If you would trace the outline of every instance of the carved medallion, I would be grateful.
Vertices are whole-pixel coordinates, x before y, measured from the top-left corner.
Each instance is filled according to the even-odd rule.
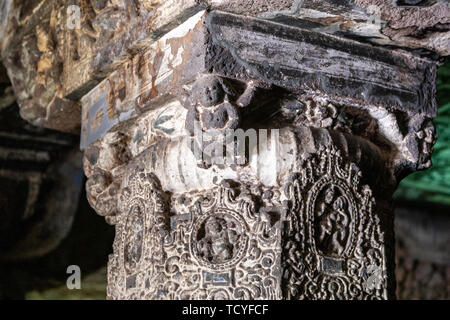
[[[165,297],[181,297],[191,299],[274,299],[280,298],[279,264],[280,242],[280,224],[271,224],[265,211],[272,211],[268,208],[258,208],[255,203],[256,196],[251,194],[247,188],[240,186],[231,187],[232,183],[225,182],[216,188],[206,192],[180,196],[172,200],[173,209],[178,213],[171,217],[171,237],[173,241],[166,248],[168,255],[177,261],[177,273],[166,274],[170,279],[174,279],[178,285],[175,290],[170,288]],[[195,278],[197,282],[190,281]],[[184,243],[189,243],[188,248]]]
[[[118,235],[115,242],[114,249],[116,259],[112,258],[109,264],[109,278],[115,277],[116,287],[108,289],[116,294],[111,298],[124,299],[281,299],[280,281],[281,221],[279,191],[260,190],[256,196],[248,189],[233,182],[224,182],[212,190],[172,196],[170,214],[168,207],[168,195],[163,192],[157,178],[152,174],[137,166],[130,169],[123,182],[118,207],[120,211],[116,228]],[[259,203],[279,204],[279,207],[258,207],[255,200],[263,194],[272,194],[270,201],[260,198]]]
[[[216,270],[226,269],[231,267],[241,260],[245,251],[248,239],[247,233],[248,229],[245,222],[241,216],[235,212],[226,209],[218,208],[211,214],[198,220],[194,226],[191,238],[191,249],[196,260],[202,265],[211,269]]]

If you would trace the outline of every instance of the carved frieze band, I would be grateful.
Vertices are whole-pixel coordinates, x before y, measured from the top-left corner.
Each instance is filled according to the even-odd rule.
[[[163,191],[157,177],[139,164],[134,164],[127,169],[119,194],[114,251],[109,263],[109,298],[115,299],[387,299],[386,263],[384,235],[375,211],[375,201],[369,186],[360,184],[362,173],[354,163],[344,161],[338,150],[322,149],[304,162],[302,171],[294,174],[284,185],[283,190],[256,185],[248,186],[225,180],[212,190],[175,195]]]
[[[279,192],[268,190],[259,190],[260,199],[245,187],[234,188],[233,182],[224,182],[213,190],[169,197],[169,194],[163,192],[156,177],[142,169],[135,167],[127,173],[119,198],[119,208],[120,214],[117,220],[114,253],[109,262],[109,297],[113,299],[281,299],[281,271],[280,266],[281,240]],[[265,194],[266,203],[276,206],[260,208],[257,206],[256,199],[263,200]]]

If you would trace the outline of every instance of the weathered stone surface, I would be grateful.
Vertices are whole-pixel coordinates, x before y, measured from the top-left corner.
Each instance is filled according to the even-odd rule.
[[[280,23],[299,26],[320,32],[329,33],[379,45],[389,45],[420,49],[425,48],[443,55],[449,55],[448,45],[450,34],[449,24],[450,8],[448,1],[443,0],[437,1],[419,1],[415,4],[409,5],[403,1],[379,0],[354,0],[344,1],[322,0],[296,0],[274,1],[267,0],[237,1],[210,1],[213,8],[234,13],[243,14],[276,21]]]
[[[81,99],[86,106],[83,111],[82,143],[82,148],[87,146],[103,134],[114,125],[129,118],[137,108],[144,109],[156,100],[164,100],[170,95],[175,96],[183,84],[191,82],[199,70],[204,69],[204,50],[204,37],[201,20],[205,12],[200,12],[175,30],[167,34],[151,46],[149,50],[137,54],[121,66],[105,80]]]
[[[428,167],[436,135],[432,119],[436,114],[434,79],[439,56],[448,54],[448,3],[421,1],[415,8],[402,1],[353,1],[236,1],[90,1],[86,0],[34,1],[24,4],[13,0],[2,3],[1,51],[24,117],[38,125],[69,131],[79,126],[79,99],[82,106],[81,148],[85,151],[84,163],[87,197],[92,207],[117,229],[108,271],[108,297],[112,299],[245,299],[387,299],[395,296],[393,218],[390,196],[400,180],[410,172]],[[69,4],[81,7],[80,25],[72,30],[65,22]],[[44,156],[22,153],[22,158]],[[7,158],[17,154],[5,152]]]
[[[122,65],[82,99],[83,115],[82,145],[85,149],[85,171],[89,179],[87,185],[88,199],[97,212],[116,227],[116,237],[108,271],[108,298],[115,299],[247,298],[252,299],[387,299],[395,296],[393,218],[390,198],[397,183],[407,173],[430,165],[429,158],[436,136],[430,119],[435,116],[434,85],[435,61],[401,50],[389,50],[304,29],[252,18],[214,11],[201,12]],[[221,142],[198,140],[196,125],[205,133],[225,133],[229,129],[264,129],[253,145],[250,140],[242,161],[227,163],[229,155],[216,148]],[[227,158],[222,164],[209,161],[218,158]],[[205,150],[216,152],[209,158]]]
[[[18,1],[8,1],[4,3],[2,10],[4,28],[1,35],[1,50],[4,63],[8,69],[21,109],[21,115],[33,124],[63,131],[78,131],[80,122],[80,108],[78,99],[94,86],[128,56],[154,40],[184,20],[194,12],[198,11],[199,7],[194,0],[148,1],[136,2],[120,1],[116,3],[68,0],[62,1],[47,0],[33,2],[26,5]],[[71,17],[67,8],[72,5],[78,5],[81,9],[81,24],[79,29],[72,29],[68,27]]]
[[[295,132],[286,131],[280,138],[287,140],[294,133],[294,141],[281,147],[286,149],[299,148],[286,163],[282,163],[280,171],[263,171],[267,163],[280,161],[272,150],[272,158],[264,151],[250,157],[251,166],[235,171],[213,167],[207,171],[196,167],[196,160],[189,152],[184,141],[172,143],[162,140],[143,152],[132,161],[114,169],[111,181],[120,181],[117,189],[104,189],[108,196],[104,206],[94,207],[117,227],[114,253],[109,263],[109,282],[108,297],[116,299],[244,298],[249,299],[311,298],[359,298],[370,297],[387,298],[393,287],[392,276],[384,269],[380,288],[364,288],[367,278],[357,276],[369,268],[383,268],[388,262],[393,239],[388,232],[390,224],[389,215],[381,201],[374,206],[371,188],[359,183],[361,173],[354,162],[341,161],[340,152],[326,155],[336,142],[340,151],[364,149],[356,153],[367,158],[354,160],[366,170],[362,181],[370,181],[369,175],[385,181],[380,152],[370,145],[335,134],[324,129],[311,129],[299,127]],[[333,210],[319,205],[327,193],[333,193],[329,201],[330,208],[342,208],[342,219],[333,216]],[[206,223],[221,223],[220,219],[236,233],[231,234],[222,226],[215,232],[202,229]],[[90,168],[104,165],[101,156],[93,163],[87,158],[86,172],[90,172]],[[222,178],[233,178],[241,183],[227,182],[218,187],[214,183]],[[327,287],[333,283],[340,287],[338,292],[328,291]],[[299,269],[302,265],[309,270],[306,278]],[[314,292],[307,291],[313,284],[321,286]],[[319,167],[318,162],[323,164],[323,171],[309,169]],[[305,144],[305,137],[311,137],[315,140]],[[314,145],[323,145],[322,154]],[[298,230],[302,226],[311,226],[309,230]],[[313,265],[309,255],[319,260]],[[209,237],[203,243],[200,234]],[[376,179],[370,179],[375,186],[379,183]],[[244,234],[251,234],[253,239],[247,239]],[[96,183],[95,170],[91,180]],[[251,277],[254,272],[262,276]],[[342,225],[335,225],[336,218]],[[345,160],[353,157],[345,154]],[[343,240],[331,240],[336,236]],[[291,172],[300,172],[290,177]],[[87,187],[91,193],[91,183]],[[222,247],[214,247],[224,242]]]
[[[296,110],[289,110],[290,101],[283,106],[283,99],[290,99],[288,95],[275,101],[267,99],[270,86],[281,87],[296,95],[313,98],[307,105],[315,104],[313,96],[322,95],[325,99],[319,103],[331,102],[331,109],[322,111],[330,114],[331,119],[338,116],[332,109],[339,105],[346,105],[346,116],[355,121],[371,122],[378,127],[376,136],[371,132],[358,132],[376,144],[385,139],[390,144],[399,146],[397,151],[391,154],[393,162],[400,167],[414,170],[430,166],[428,145],[433,145],[435,134],[429,120],[436,115],[436,105],[434,97],[434,81],[436,65],[434,61],[418,57],[403,51],[390,51],[343,39],[339,39],[302,29],[282,26],[268,22],[221,13],[211,13],[202,25],[202,12],[174,32],[167,35],[147,50],[130,60],[83,98],[83,118],[81,147],[85,148],[115,125],[146,110],[158,108],[168,100],[175,99],[189,110],[189,102],[185,92],[191,86],[199,72],[211,72],[238,82],[234,90],[245,96],[244,89],[248,82],[265,98],[252,103],[258,106],[258,121],[262,121],[271,114],[278,113],[282,119],[292,121],[303,107],[301,103]],[[173,128],[178,125],[172,119],[161,132],[164,137],[168,128],[178,134],[182,128]],[[255,108],[239,108],[250,113]],[[188,112],[188,119],[195,119]],[[170,116],[170,109],[165,116]],[[168,135],[174,137],[174,133]]]
[[[401,1],[379,0],[374,1],[360,0],[355,0],[356,4],[365,9],[370,13],[376,13],[382,21],[386,21],[386,26],[380,30],[385,35],[392,41],[402,46],[414,48],[425,48],[429,50],[434,51],[443,56],[449,55],[450,49],[448,44],[450,41],[450,3],[447,1],[417,1],[417,4],[408,6]]]
[[[212,1],[178,0],[163,1],[157,0],[130,1],[38,0],[25,3],[13,0],[3,1],[0,11],[2,18],[2,29],[0,36],[2,57],[9,70],[23,117],[34,124],[64,131],[78,130],[80,109],[77,101],[97,84],[131,56],[150,45],[166,33],[202,9],[211,8],[270,20],[283,24],[379,45],[421,49],[425,48],[443,55],[448,55],[449,29],[449,4],[442,0],[430,6],[426,4],[415,7],[394,6],[390,0],[368,1],[347,1],[337,4],[332,1],[304,0],[266,1]],[[81,15],[79,25],[74,29],[67,27],[74,19],[69,8],[74,5],[79,6]]]
[[[6,20],[5,33],[2,40],[2,58],[14,88],[22,117],[35,125],[68,132],[77,132],[79,127],[79,116],[81,111],[79,103],[65,98],[61,81],[64,59],[63,55],[65,42],[63,25],[65,10],[63,3],[55,1],[34,1],[24,4],[17,1],[6,1],[4,5],[10,10]]]
[[[195,0],[172,0],[168,1],[154,0],[144,1],[120,1],[113,3],[106,1],[69,1],[67,5],[80,5],[83,15],[80,29],[65,31],[68,43],[66,50],[64,82],[65,94],[72,98],[79,98],[90,89],[101,79],[112,71],[128,57],[159,38],[200,9]]]

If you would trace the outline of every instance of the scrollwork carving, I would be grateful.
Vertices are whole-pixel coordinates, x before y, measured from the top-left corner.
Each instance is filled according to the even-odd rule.
[[[298,126],[299,125],[317,128],[324,128],[364,137],[373,140],[378,128],[376,120],[371,117],[368,112],[360,108],[353,107],[346,105],[342,105],[322,97],[298,96],[289,96],[281,101],[281,119],[285,122],[291,123]]]
[[[328,149],[323,148],[304,162],[302,170],[291,177],[285,188],[285,194],[288,200],[289,210],[287,219],[290,223],[285,231],[283,247],[284,252],[282,265],[285,270],[284,279],[284,297],[294,299],[383,299],[387,296],[384,244],[380,223],[375,212],[375,201],[369,186],[361,184],[362,173],[354,163],[345,161],[337,149],[332,147]],[[372,283],[376,271],[376,286]]]
[[[123,180],[118,198],[116,225],[116,237],[114,245],[115,257],[111,257],[109,264],[109,276],[118,278],[115,291],[117,295],[111,298],[142,299],[144,294],[152,294],[155,298],[160,293],[151,291],[150,283],[155,284],[157,290],[161,289],[158,284],[165,283],[164,272],[173,273],[177,271],[177,261],[168,258],[164,246],[170,242],[169,231],[169,195],[162,190],[161,185],[157,177],[152,173],[139,166],[129,168]]]
[[[119,183],[114,181],[111,175],[107,172],[99,168],[95,168],[92,176],[88,180],[86,184],[86,188],[87,198],[90,204],[95,211],[101,216],[110,217],[116,215],[117,205],[117,194],[120,187]]]
[[[162,191],[157,178],[143,169],[135,167],[124,180],[119,198],[117,232],[115,247],[115,255],[120,258],[110,260],[110,276],[119,275],[114,298],[125,299],[275,299],[281,298],[279,259],[281,226],[267,216],[275,215],[274,208],[259,208],[257,198],[245,187],[226,181],[208,192],[198,192],[180,195],[172,195],[170,200],[171,206],[169,211],[169,195]],[[279,204],[279,198],[273,197],[270,202]]]

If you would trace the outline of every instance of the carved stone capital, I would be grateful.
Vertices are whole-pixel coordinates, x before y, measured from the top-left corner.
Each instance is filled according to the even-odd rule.
[[[213,11],[200,12],[124,63],[83,98],[82,145],[85,150],[85,167],[88,198],[94,209],[116,227],[114,253],[110,256],[108,276],[108,298],[113,299],[387,299],[395,296],[393,218],[390,198],[399,181],[410,172],[430,166],[431,151],[436,138],[431,119],[435,116],[434,85],[436,62],[401,50],[389,50],[308,30],[259,19]]]

